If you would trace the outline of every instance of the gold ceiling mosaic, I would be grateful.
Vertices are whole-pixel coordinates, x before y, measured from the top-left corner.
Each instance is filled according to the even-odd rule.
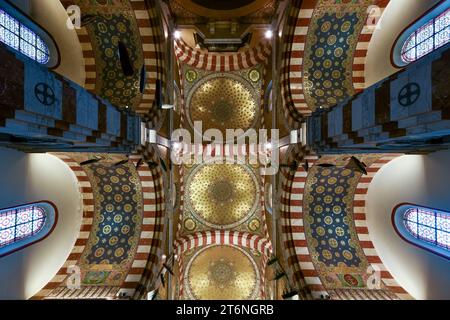
[[[200,250],[195,253],[190,260],[185,271],[184,278],[184,284],[187,299],[196,300],[253,300],[259,298],[260,277],[255,257],[243,249],[237,247],[221,245],[207,247]]]
[[[185,89],[187,93],[186,114],[190,127],[193,128],[195,121],[202,121],[203,131],[214,128],[220,130],[225,139],[226,129],[242,129],[245,131],[256,126],[260,111],[260,94],[262,78],[262,72],[257,68],[227,73],[212,73],[200,70],[184,67]]]
[[[260,207],[260,190],[259,181],[252,168],[243,164],[205,164],[194,167],[188,175],[185,194],[185,219],[183,224],[185,231],[195,231],[198,227],[198,223],[211,228],[222,229],[227,229],[236,227],[246,222],[246,229],[253,232],[260,230],[261,221],[257,218],[252,218]]]

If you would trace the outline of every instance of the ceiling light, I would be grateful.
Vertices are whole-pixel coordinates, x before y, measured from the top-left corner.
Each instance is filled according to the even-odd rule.
[[[176,39],[180,39],[181,37],[181,32],[178,30],[176,30],[173,35],[174,35],[175,40]]]
[[[267,39],[271,39],[273,36],[273,31],[271,30],[267,30],[265,33],[265,38]]]

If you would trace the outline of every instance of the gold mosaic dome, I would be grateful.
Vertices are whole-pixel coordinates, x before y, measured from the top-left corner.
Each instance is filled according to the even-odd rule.
[[[228,246],[212,246],[204,249],[198,252],[188,264],[185,275],[185,285],[188,298],[198,300],[251,300],[257,298],[259,283],[258,273],[256,264],[249,254],[243,250],[236,247]]]
[[[242,129],[245,131],[252,127],[256,120],[258,108],[257,102],[252,93],[252,88],[236,78],[228,76],[220,76],[200,83],[194,90],[188,104],[189,108],[189,116],[191,127],[195,121],[202,121],[204,131],[211,128],[219,129],[222,133],[225,140],[226,129]]]
[[[226,228],[232,228],[246,221],[255,211],[258,205],[259,199],[259,192],[258,181],[252,170],[247,165],[233,164],[205,164],[194,169],[187,180],[186,197],[186,206],[199,221],[208,226],[221,229]]]

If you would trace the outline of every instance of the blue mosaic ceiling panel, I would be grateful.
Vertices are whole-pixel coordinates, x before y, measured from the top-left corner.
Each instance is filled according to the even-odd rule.
[[[118,285],[124,278],[134,258],[139,239],[143,216],[143,205],[142,194],[139,177],[133,165],[127,164],[117,166],[98,164],[93,164],[85,168],[92,186],[95,201],[94,206],[95,211],[93,225],[89,240],[81,259],[81,267],[85,271],[83,279],[85,284],[103,284]]]
[[[140,84],[140,73],[143,63],[142,47],[140,43],[140,38],[136,35],[136,31],[130,18],[120,15],[103,16],[99,16],[95,23],[91,24],[88,29],[91,35],[95,35],[95,44],[97,77],[96,92],[102,97],[108,100],[113,104],[121,107],[128,106],[135,106],[139,105],[141,99]],[[135,72],[132,76],[125,76],[123,72],[117,51],[119,41],[123,43],[126,47]]]
[[[360,245],[354,222],[353,204],[356,187],[362,175],[346,167],[349,157],[334,156],[322,157],[321,162],[332,164],[336,167],[326,168],[314,166],[309,170],[305,188],[303,207],[305,233],[308,247],[314,266],[326,288],[364,288],[367,284],[369,263]],[[369,166],[376,160],[377,156],[367,155],[358,158]]]
[[[141,71],[144,61],[142,46],[138,25],[132,8],[128,0],[105,0],[101,1],[87,0],[79,0],[75,3],[79,5],[84,15],[95,17],[86,26],[95,56],[97,79],[95,89],[96,94],[108,100],[114,105],[122,107],[136,107],[140,104],[142,97],[140,90],[140,81]],[[118,53],[118,42],[122,42],[126,47],[134,72],[132,76],[126,76],[123,72]]]
[[[315,9],[313,17],[310,24],[305,48],[303,82],[305,98],[308,105],[313,111],[317,108],[322,107],[326,108],[336,105],[355,93],[353,86],[353,61],[358,39],[368,15],[367,8],[373,2],[368,0],[342,1],[321,0]]]
[[[310,233],[311,244],[317,256],[318,261],[330,267],[340,266],[359,267],[361,263],[361,259],[360,252],[357,252],[355,240],[352,237],[350,226],[352,219],[352,214],[348,211],[351,207],[353,199],[349,196],[349,192],[354,184],[359,179],[352,170],[342,168],[330,169],[326,169],[318,168],[316,174],[311,182],[316,182],[310,186],[311,190],[308,198],[310,207],[309,214],[306,219]]]

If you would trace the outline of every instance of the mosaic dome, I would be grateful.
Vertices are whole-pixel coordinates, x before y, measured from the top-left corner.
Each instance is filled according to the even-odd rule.
[[[258,181],[252,170],[247,165],[233,164],[206,164],[196,167],[187,180],[186,197],[186,206],[198,220],[208,226],[221,229],[234,227],[246,221],[255,211],[258,205],[259,199],[259,190]]]
[[[256,264],[249,254],[243,250],[236,247],[228,246],[214,246],[205,248],[197,253],[188,264],[185,275],[185,279],[186,291],[189,298],[197,300],[248,300],[257,298],[259,282],[258,270]]]
[[[250,86],[236,77],[226,76],[220,76],[211,79],[209,78],[204,81],[199,83],[194,89],[188,101],[188,116],[191,127],[195,121],[202,121],[203,125],[203,131],[213,128],[219,129],[225,139],[226,129],[242,129],[245,131],[254,126],[258,112],[258,104],[256,99],[252,92],[254,91]]]

